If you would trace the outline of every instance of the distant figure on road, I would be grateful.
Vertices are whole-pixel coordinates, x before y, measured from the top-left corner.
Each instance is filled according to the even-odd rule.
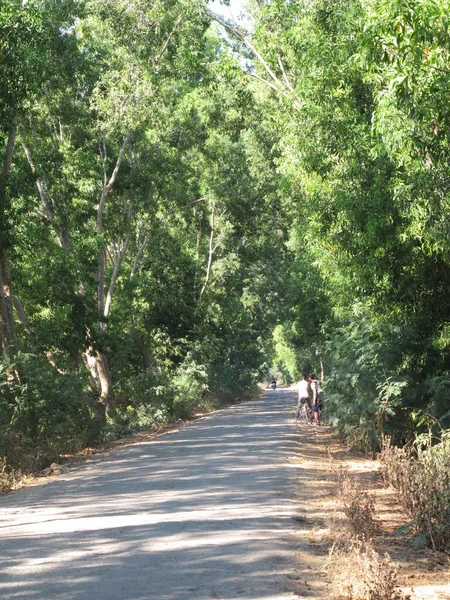
[[[271,387],[274,391],[276,389],[277,385],[276,379],[274,377],[271,382]]]
[[[307,376],[303,374],[300,381],[297,383],[298,395],[298,399],[295,417],[295,422],[297,422],[299,417],[300,411],[302,406],[305,402],[309,402],[310,385]]]

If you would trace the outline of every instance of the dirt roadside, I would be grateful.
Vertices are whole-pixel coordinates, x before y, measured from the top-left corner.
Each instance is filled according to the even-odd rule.
[[[330,427],[298,426],[298,456],[294,459],[299,469],[315,470],[315,480],[323,480],[323,487],[310,490],[310,497],[306,511],[307,520],[300,524],[303,533],[309,541],[298,555],[299,569],[295,577],[304,591],[313,590],[309,581],[314,577],[316,585],[331,593],[332,584],[327,573],[327,567],[329,551],[345,519],[343,513],[339,511],[339,501],[337,495],[336,467],[340,466],[347,470],[350,477],[356,479],[374,500],[376,517],[379,529],[374,539],[374,547],[380,555],[388,553],[398,572],[397,582],[402,591],[413,600],[450,600],[450,559],[445,554],[422,548],[415,548],[411,545],[412,535],[399,528],[409,522],[395,498],[395,491],[384,486],[378,461],[358,456],[344,448],[337,440]],[[304,503],[304,495],[300,488],[299,495]]]

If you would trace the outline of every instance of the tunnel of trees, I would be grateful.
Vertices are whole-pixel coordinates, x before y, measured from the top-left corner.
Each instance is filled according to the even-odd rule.
[[[249,0],[242,21],[217,16],[203,0],[3,0],[0,9],[0,455],[3,469],[36,468],[54,456],[190,414],[214,398],[233,398],[252,391],[257,382],[275,375],[290,384],[304,371],[322,373],[327,421],[359,447],[376,448],[383,433],[402,443],[430,427],[437,432],[450,427],[450,40],[449,0]]]

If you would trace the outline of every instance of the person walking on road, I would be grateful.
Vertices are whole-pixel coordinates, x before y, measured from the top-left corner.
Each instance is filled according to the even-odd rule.
[[[305,402],[309,402],[309,397],[310,385],[307,377],[303,374],[300,380],[297,385],[298,393],[298,399],[296,411],[295,416],[295,422],[297,422],[299,417],[300,411],[302,406]]]

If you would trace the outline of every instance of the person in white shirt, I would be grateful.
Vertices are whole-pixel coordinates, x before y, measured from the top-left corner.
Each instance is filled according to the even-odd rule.
[[[310,385],[308,380],[306,376],[302,374],[301,380],[297,383],[298,395],[298,399],[295,417],[295,422],[297,422],[299,417],[300,411],[303,403],[308,402],[309,404],[310,389]]]

